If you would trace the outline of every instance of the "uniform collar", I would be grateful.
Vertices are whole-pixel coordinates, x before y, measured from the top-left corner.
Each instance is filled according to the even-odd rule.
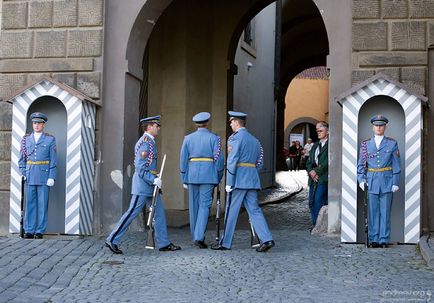
[[[145,131],[145,136],[146,136],[153,140],[154,142],[155,140],[154,135],[153,137],[150,133],[146,132]]]
[[[196,131],[206,132],[210,131],[206,128],[201,127],[196,129],[198,130]]]
[[[39,135],[35,135],[38,133],[34,132],[33,132],[32,136],[33,134],[32,138],[36,144],[40,142],[40,141],[44,136],[44,132],[39,133]],[[36,140],[36,137],[39,136],[38,140]]]

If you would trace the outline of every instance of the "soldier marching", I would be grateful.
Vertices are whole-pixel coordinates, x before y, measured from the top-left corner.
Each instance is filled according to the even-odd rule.
[[[224,158],[221,149],[221,142],[220,137],[212,133],[208,129],[208,124],[211,114],[207,112],[202,112],[195,115],[192,120],[197,125],[197,130],[185,137],[181,148],[180,157],[180,170],[181,178],[184,188],[188,190],[189,198],[189,210],[191,235],[195,245],[202,249],[209,247],[205,242],[205,233],[208,221],[209,213],[212,203],[214,189],[220,182],[223,175],[224,167]]]
[[[119,247],[120,241],[122,237],[131,223],[138,215],[146,204],[149,208],[153,195],[154,187],[162,188],[162,180],[157,174],[157,164],[158,154],[156,146],[156,137],[158,136],[161,126],[161,116],[154,116],[145,118],[140,120],[144,128],[144,134],[137,142],[135,146],[134,157],[135,170],[132,183],[132,195],[130,205],[128,209],[123,215],[112,232],[107,238],[105,244],[114,254],[122,254],[123,252]],[[167,226],[164,207],[159,194],[157,198],[155,213],[155,233],[156,243],[160,251],[172,251],[181,250],[180,246],[175,245],[169,240],[167,232]]]

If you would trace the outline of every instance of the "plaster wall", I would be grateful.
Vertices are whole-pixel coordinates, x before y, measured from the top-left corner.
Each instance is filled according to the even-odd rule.
[[[234,79],[234,102],[233,109],[248,113],[247,122],[247,127],[251,133],[260,140],[264,150],[264,167],[261,173],[261,184],[263,188],[271,186],[274,178],[274,150],[276,133],[275,132],[274,93],[274,66],[275,44],[275,25],[276,7],[273,3],[260,12],[253,21],[255,28],[255,38],[254,49],[248,46],[241,37],[237,50],[235,58],[235,63],[238,68],[238,73]]]
[[[288,88],[285,99],[285,147],[289,146],[288,141],[288,137],[291,130],[289,126],[294,126],[293,122],[301,117],[313,119],[317,121],[324,120],[322,121],[327,121],[329,104],[328,105],[329,95],[329,80],[313,79],[306,79],[294,78]]]

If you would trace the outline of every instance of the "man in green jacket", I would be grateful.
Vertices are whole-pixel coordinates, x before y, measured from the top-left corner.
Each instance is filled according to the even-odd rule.
[[[325,121],[321,121],[316,124],[316,131],[318,135],[319,141],[315,143],[310,151],[308,160],[306,164],[306,168],[309,176],[309,206],[313,226],[315,226],[319,212],[322,206],[328,204],[328,138],[329,134],[328,125]]]

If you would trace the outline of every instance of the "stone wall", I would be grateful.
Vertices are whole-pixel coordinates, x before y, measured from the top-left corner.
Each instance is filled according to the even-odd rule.
[[[421,94],[425,94],[427,79],[427,48],[434,43],[434,1],[430,0],[353,0],[353,24],[352,33],[353,61],[352,84],[354,85],[366,79],[379,72],[384,73],[414,89]]]
[[[4,100],[28,83],[33,82],[44,74],[73,87],[96,100],[100,100],[101,96],[104,5],[104,0],[0,0],[0,100]],[[10,148],[12,121],[12,106],[5,102],[0,102],[0,217],[7,220],[9,211]],[[7,233],[7,227],[1,224],[0,233]]]

